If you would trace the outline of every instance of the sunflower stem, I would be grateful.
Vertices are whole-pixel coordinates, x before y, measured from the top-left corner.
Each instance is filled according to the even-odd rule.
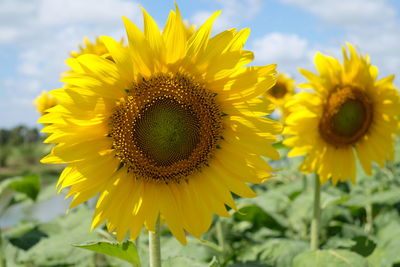
[[[1,228],[0,230],[0,266],[6,266],[6,260],[4,250],[3,237],[1,232]]]
[[[373,232],[373,207],[371,203],[370,203],[365,207],[366,211],[366,221],[365,230],[367,234],[372,234]]]
[[[314,195],[314,199],[313,216],[311,224],[311,238],[310,247],[312,251],[318,250],[319,246],[319,239],[320,219],[320,215],[321,211],[320,204],[320,182],[319,177],[316,173],[315,178]]]
[[[160,217],[158,216],[155,226],[155,231],[153,234],[150,230],[149,233],[149,259],[150,267],[161,267],[161,256],[160,235]]]
[[[217,236],[218,244],[221,249],[222,253],[224,253],[226,248],[225,245],[225,237],[221,219],[219,219],[216,223],[216,232]]]

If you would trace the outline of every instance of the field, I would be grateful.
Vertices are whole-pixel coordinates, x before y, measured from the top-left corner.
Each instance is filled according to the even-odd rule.
[[[187,247],[180,245],[164,227],[161,239],[163,266],[229,266],[233,267],[306,266],[374,266],[379,267],[400,266],[400,155],[396,156],[396,161],[387,163],[384,169],[374,165],[373,176],[364,176],[361,167],[357,171],[357,184],[341,183],[335,187],[328,183],[322,186],[321,203],[322,208],[321,231],[321,250],[314,252],[309,251],[309,235],[313,204],[313,175],[302,175],[297,170],[300,159],[286,157],[287,148],[277,143],[282,159],[272,163],[279,172],[265,183],[253,187],[260,196],[253,199],[236,199],[239,211],[230,210],[231,218],[215,218],[212,227],[200,240],[190,237]],[[0,207],[1,245],[3,261],[8,266],[132,266],[125,261],[79,248],[74,245],[103,240],[114,241],[114,237],[102,228],[89,231],[95,202],[91,201],[71,210],[65,215],[69,202],[64,200],[67,189],[57,196],[56,181],[63,166],[39,164],[39,159],[50,150],[52,146],[40,143],[43,138],[36,130],[23,127],[18,127],[11,130],[1,130],[0,180]],[[143,231],[136,243],[142,266],[148,266],[148,235]],[[131,258],[135,256],[132,248]]]

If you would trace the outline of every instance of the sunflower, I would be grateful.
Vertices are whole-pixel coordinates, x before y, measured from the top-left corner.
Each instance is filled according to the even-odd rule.
[[[266,92],[265,97],[275,105],[280,116],[280,120],[283,121],[288,116],[290,112],[288,108],[286,107],[286,103],[292,98],[295,92],[294,87],[295,89],[295,84],[293,79],[286,75],[280,72],[277,76],[276,84],[270,89]]]
[[[270,89],[268,90],[266,94],[265,94],[268,99],[277,106],[279,107],[283,107],[287,101],[291,99],[295,92],[294,89],[294,80],[288,76],[282,73],[281,73],[277,75],[277,77],[276,84]]]
[[[41,95],[40,95],[34,100],[34,104],[38,112],[43,115],[46,114],[48,109],[56,105],[57,105],[57,99],[49,94],[48,92],[44,91],[42,91]]]
[[[102,56],[106,55],[107,56],[109,54],[107,49],[101,38],[97,37],[94,43],[92,43],[86,36],[83,40],[83,45],[79,45],[79,51],[74,51],[70,52],[70,56],[74,58],[76,58],[84,54],[92,54]],[[123,43],[122,39],[121,41],[120,40],[121,44]]]
[[[393,160],[394,152],[393,138],[398,128],[397,117],[400,113],[399,98],[398,93],[393,84],[393,75],[377,81],[378,68],[370,64],[369,57],[358,55],[353,46],[347,43],[348,50],[343,46],[344,61],[342,65],[337,59],[317,53],[314,59],[319,76],[304,69],[299,71],[307,78],[308,82],[300,86],[304,88],[311,88],[314,92],[301,92],[289,105],[293,110],[286,120],[287,127],[283,133],[290,135],[283,143],[294,148],[289,152],[289,156],[307,155],[300,168],[304,173],[315,172],[320,176],[322,184],[332,177],[333,184],[350,179],[354,184],[356,177],[356,165],[355,156],[357,155],[364,170],[367,174],[371,175],[371,162],[374,161],[383,167],[385,160]]]
[[[99,194],[92,227],[97,227],[105,221],[109,232],[115,232],[118,240],[122,240],[128,231],[131,239],[136,239],[143,225],[153,233],[158,215],[166,223],[173,234],[181,243],[186,244],[186,233],[199,237],[208,230],[212,221],[212,215],[229,216],[226,207],[236,208],[231,192],[242,197],[255,197],[255,193],[246,183],[261,183],[271,176],[272,169],[263,158],[279,159],[279,155],[272,147],[275,137],[281,130],[281,124],[264,117],[274,108],[270,105],[266,108],[265,101],[258,97],[275,84],[275,65],[244,67],[253,60],[253,52],[242,50],[250,30],[228,30],[210,38],[212,24],[220,12],[215,13],[189,37],[178,9],[170,12],[165,28],[161,31],[150,15],[143,9],[144,32],[124,17],[129,44],[126,48],[112,38],[104,36],[100,38],[114,60],[110,61],[98,55],[86,54],[69,61],[71,68],[76,71],[61,79],[69,86],[52,91],[61,102],[38,122],[53,124],[43,130],[51,135],[44,142],[57,143],[51,153],[43,159],[44,163],[68,163],[59,180],[59,190],[70,186],[68,196],[73,196],[70,209]]]

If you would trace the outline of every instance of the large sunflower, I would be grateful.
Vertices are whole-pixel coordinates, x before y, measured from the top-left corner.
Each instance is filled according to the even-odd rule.
[[[150,231],[154,231],[156,219],[160,215],[180,242],[186,243],[185,232],[200,237],[210,226],[213,213],[223,216],[228,216],[225,205],[235,208],[231,192],[244,197],[252,197],[256,195],[246,183],[260,183],[270,176],[272,169],[261,156],[277,159],[279,154],[270,146],[281,129],[281,124],[264,117],[272,108],[266,109],[264,101],[258,97],[275,84],[275,65],[255,67],[243,67],[253,60],[253,52],[242,50],[250,30],[228,30],[210,38],[212,24],[219,12],[215,13],[189,37],[178,10],[170,12],[165,28],[162,32],[144,9],[144,33],[124,17],[129,44],[126,48],[110,37],[101,37],[114,61],[95,55],[83,55],[69,62],[74,72],[62,79],[69,87],[52,91],[61,103],[38,121],[44,123],[53,123],[43,130],[51,134],[45,142],[57,143],[52,152],[41,161],[45,163],[68,163],[59,180],[60,189],[70,187],[68,196],[73,196],[71,208],[100,193],[93,221],[94,228],[106,221],[109,231],[115,231],[120,241],[129,230],[131,239],[136,238],[143,225]]]
[[[301,92],[290,104],[292,113],[286,120],[287,128],[285,128],[284,133],[292,136],[286,139],[283,143],[294,148],[290,151],[289,156],[307,155],[300,169],[306,173],[315,172],[319,174],[321,182],[325,182],[332,177],[334,185],[339,181],[344,181],[349,178],[355,183],[356,173],[355,152],[367,174],[371,174],[371,162],[375,161],[383,167],[384,161],[393,159],[394,152],[393,139],[398,127],[397,117],[400,113],[400,109],[398,93],[393,84],[393,75],[377,81],[378,69],[369,63],[369,58],[358,55],[354,48],[348,43],[348,51],[343,46],[344,65],[334,58],[317,53],[315,57],[315,62],[319,75],[303,70],[299,71],[309,80],[301,87],[313,89],[313,92]]]

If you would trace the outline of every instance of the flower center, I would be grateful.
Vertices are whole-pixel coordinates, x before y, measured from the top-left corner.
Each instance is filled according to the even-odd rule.
[[[285,84],[278,82],[267,92],[271,95],[271,96],[278,99],[279,98],[283,98],[287,92],[287,88]]]
[[[212,157],[214,151],[218,145],[222,130],[222,113],[219,106],[215,100],[215,94],[209,91],[201,84],[196,82],[192,79],[180,74],[173,75],[159,74],[147,80],[144,79],[134,84],[127,94],[119,103],[110,119],[110,131],[109,136],[113,138],[113,147],[122,165],[126,166],[128,171],[133,173],[136,178],[158,183],[163,182],[167,183],[174,182],[178,183],[208,164],[208,160]]]
[[[364,91],[353,87],[344,87],[336,90],[331,93],[328,98],[319,124],[319,130],[321,135],[325,141],[335,146],[352,145],[367,133],[372,121],[373,109],[371,101]]]
[[[190,157],[191,154],[199,142],[199,134],[200,130],[199,125],[200,122],[195,113],[188,107],[183,106],[174,100],[166,99],[160,99],[145,108],[140,118],[138,118],[134,126],[133,135],[133,139],[141,150],[145,153],[147,157],[153,159],[156,166],[168,166],[179,160],[184,160]]]

